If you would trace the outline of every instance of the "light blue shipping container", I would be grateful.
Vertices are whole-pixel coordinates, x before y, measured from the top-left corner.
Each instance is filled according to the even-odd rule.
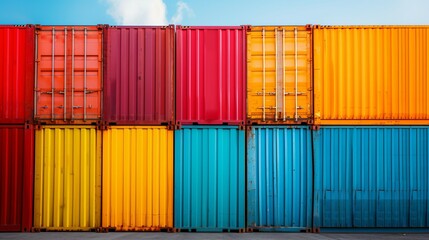
[[[251,127],[247,134],[247,227],[253,230],[264,231],[304,231],[311,228],[312,220],[312,179],[312,159],[311,132],[308,126],[296,127],[270,126]]]
[[[429,181],[429,157],[428,153],[429,145],[429,127],[410,127],[333,127],[323,127],[318,131],[314,131],[314,170],[315,174],[314,211],[314,227],[331,228],[429,228],[429,193],[428,189]]]
[[[191,231],[224,231],[236,230],[241,231],[245,229],[245,131],[233,126],[183,126],[180,130],[175,130],[175,152],[174,175],[175,181],[174,186],[174,228]]]

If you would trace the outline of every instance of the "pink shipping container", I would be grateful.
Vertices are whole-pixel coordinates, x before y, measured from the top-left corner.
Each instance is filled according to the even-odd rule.
[[[0,127],[0,232],[5,231],[30,231],[32,226],[33,196],[34,156],[34,128],[30,125],[4,125]]]
[[[131,124],[148,125],[164,125],[174,123],[174,25],[162,27],[133,27],[129,26],[117,27],[106,27],[104,31],[104,51],[105,56],[104,67],[104,115],[103,120],[110,124],[118,124],[127,125]]]
[[[22,124],[32,121],[33,103],[33,97],[34,61],[34,26],[0,26],[0,124]]]
[[[192,27],[176,26],[176,122],[178,125],[183,124],[226,124],[243,125],[245,117],[246,65],[246,26],[228,27]]]

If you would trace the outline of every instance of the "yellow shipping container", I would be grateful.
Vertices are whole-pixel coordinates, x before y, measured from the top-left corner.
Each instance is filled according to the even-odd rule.
[[[102,227],[107,228],[113,228],[117,231],[156,231],[173,228],[173,130],[169,130],[163,126],[156,127],[130,126],[114,126],[103,132],[103,183],[102,198],[103,202],[102,213]]]
[[[314,26],[314,69],[315,101],[314,106],[315,124],[334,125],[424,125],[429,124],[429,101],[428,97],[429,87],[428,63],[429,49],[429,26]]]
[[[34,228],[38,229],[55,230],[64,230],[69,231],[73,230],[82,231],[95,229],[100,227],[101,208],[101,133],[93,126],[43,126],[42,129],[36,130],[35,149],[35,175],[34,198]]]
[[[247,120],[249,124],[296,124],[306,122],[310,124],[313,118],[312,109],[312,30],[310,26],[252,26],[247,33]]]

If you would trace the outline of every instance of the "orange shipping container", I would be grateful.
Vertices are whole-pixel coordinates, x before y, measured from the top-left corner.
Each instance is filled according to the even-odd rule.
[[[90,123],[95,122],[101,118],[102,76],[102,29],[97,26],[42,26],[36,28],[36,63],[34,116],[36,121],[42,121],[52,123]]]
[[[311,123],[313,118],[312,111],[313,110],[312,101],[313,94],[312,89],[312,28],[309,26],[252,26],[247,32],[247,120],[249,124],[290,124]]]
[[[314,69],[315,101],[314,105],[315,123],[325,125],[424,125],[429,124],[429,101],[428,97],[429,87],[428,64],[429,48],[429,26],[316,26],[314,30]]]

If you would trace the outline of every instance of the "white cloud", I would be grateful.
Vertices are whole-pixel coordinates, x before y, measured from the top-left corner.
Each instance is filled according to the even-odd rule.
[[[181,1],[180,0],[177,4],[177,9],[175,15],[172,17],[171,22],[171,23],[176,24],[181,23],[185,14],[189,16],[193,15],[193,12],[191,8],[185,2]]]
[[[116,23],[120,25],[167,25],[169,21],[167,19],[167,12],[166,5],[163,0],[103,0],[108,3],[107,13],[112,16]],[[185,14],[189,15],[193,14],[191,9],[184,1],[179,1],[177,4],[177,9],[170,22],[177,24],[181,22]]]
[[[109,6],[107,13],[113,17],[117,24],[126,25],[135,25],[139,24],[150,25],[164,25],[168,24],[166,17],[166,7],[165,3],[161,0],[106,0]]]

